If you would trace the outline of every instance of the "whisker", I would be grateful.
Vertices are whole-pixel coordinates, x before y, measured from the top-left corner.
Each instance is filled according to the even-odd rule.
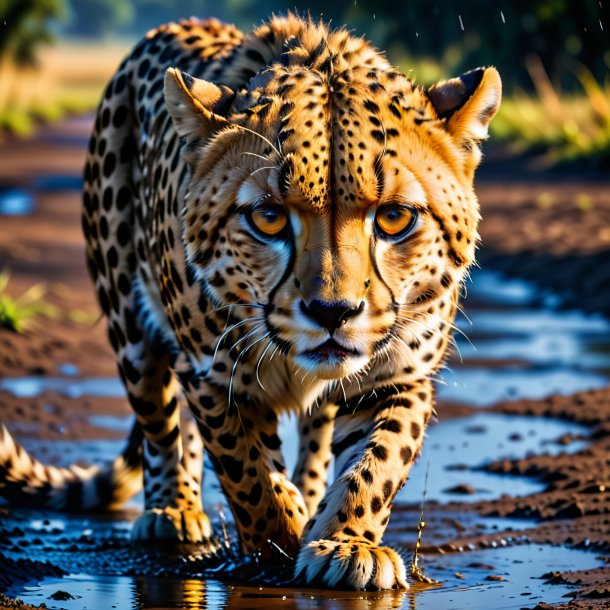
[[[230,405],[232,401],[233,390],[234,384],[234,378],[237,367],[241,358],[253,347],[262,341],[268,338],[269,334],[267,331],[264,336],[250,344],[239,354],[233,365],[231,372],[228,391],[228,404]],[[232,403],[237,406],[239,406],[236,403]]]
[[[347,403],[347,398],[344,385],[343,383],[343,379],[339,379],[339,384],[342,390],[344,401],[345,402]]]
[[[457,306],[456,304],[457,309],[464,317],[471,326],[473,325],[473,322],[465,312],[462,307],[458,304]]]
[[[269,158],[264,156],[257,153],[249,152],[242,152],[241,155],[247,155],[256,157],[264,161],[269,161]]]
[[[257,332],[261,331],[259,330],[266,330],[264,327],[261,329],[260,325],[257,325],[257,326],[245,335],[238,339],[231,347],[227,350],[229,354],[242,342],[250,337]]]
[[[215,362],[218,352],[227,334],[236,330],[240,327],[250,323],[260,322],[264,321],[264,317],[260,316],[257,316],[253,318],[248,318],[241,320],[227,328],[219,337],[217,341],[213,356],[212,365],[213,366]]]
[[[236,307],[243,307],[263,309],[266,307],[262,304],[258,303],[230,303],[218,307],[208,311],[211,313],[219,311],[227,308]]]
[[[270,362],[272,361],[275,355],[279,349],[279,344],[277,347],[276,345],[276,348],[273,352],[270,358]]]
[[[279,156],[277,157],[284,158],[281,152],[271,141],[261,134],[242,125],[237,125],[235,126],[258,137],[270,146],[274,152]]]
[[[250,173],[250,177],[253,176],[260,171],[265,170],[269,170],[276,169],[275,166],[262,166],[264,167],[260,167]]]
[[[269,349],[273,346],[273,342],[272,339],[271,339],[259,358],[257,363],[256,370],[256,377],[258,385],[260,386],[262,390],[266,392],[266,390],[263,385],[261,381],[260,382],[259,371],[260,367],[265,355]]]

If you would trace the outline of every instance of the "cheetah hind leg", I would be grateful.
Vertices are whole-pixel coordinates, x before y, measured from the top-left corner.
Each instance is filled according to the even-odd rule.
[[[203,444],[195,423],[187,408],[182,408],[179,388],[171,369],[171,356],[154,350],[143,343],[129,345],[129,361],[136,371],[146,371],[146,374],[122,375],[130,402],[136,413],[145,436],[143,458],[145,510],[134,523],[132,530],[132,539],[141,542],[163,541],[168,542],[192,543],[200,545],[208,552],[213,552],[217,545],[213,538],[209,520],[202,509],[201,484],[203,461]],[[127,361],[126,357],[119,360],[124,370]]]
[[[206,552],[213,553],[218,549],[219,543],[213,536],[209,519],[203,511],[197,507],[184,507],[166,506],[149,508],[142,513],[136,521],[132,530],[132,539],[139,541],[155,541],[159,540],[192,543],[204,546]],[[188,493],[197,496],[201,493],[201,489],[203,473],[203,444],[196,423],[186,408],[182,410],[181,432],[183,448],[181,464],[183,469],[189,476],[188,484],[191,488]]]

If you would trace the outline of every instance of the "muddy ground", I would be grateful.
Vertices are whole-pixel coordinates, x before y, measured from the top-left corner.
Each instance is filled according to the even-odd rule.
[[[0,379],[59,380],[57,387],[41,384],[36,391],[0,390],[0,420],[19,438],[26,439],[43,459],[62,461],[50,441],[104,443],[117,442],[126,434],[115,426],[101,425],[92,415],[123,421],[130,414],[124,398],[110,392],[105,397],[81,391],[66,394],[60,382],[117,377],[103,322],[84,265],[83,244],[79,224],[79,179],[90,118],[74,119],[57,126],[45,127],[34,140],[0,143],[0,269],[10,268],[9,291],[14,297],[24,293],[31,285],[44,281],[47,291],[44,299],[57,306],[57,316],[54,319],[37,318],[24,334],[0,330]],[[610,390],[599,385],[586,392],[586,382],[580,391],[543,397],[528,395],[527,378],[515,394],[519,398],[482,407],[460,400],[441,400],[439,419],[472,418],[473,423],[484,413],[563,422],[564,432],[553,441],[556,450],[549,453],[540,447],[512,460],[501,449],[483,468],[490,473],[504,473],[505,494],[487,500],[469,498],[475,492],[465,471],[464,481],[449,491],[454,501],[432,499],[425,506],[424,562],[434,572],[454,583],[486,582],[490,588],[507,579],[499,565],[473,559],[446,559],[455,556],[476,557],[479,550],[509,548],[519,563],[519,554],[538,547],[580,549],[586,557],[595,558],[595,569],[550,569],[532,576],[545,578],[534,596],[526,590],[515,604],[501,607],[610,608]],[[600,174],[532,169],[531,160],[514,158],[504,148],[491,149],[477,180],[483,218],[479,259],[482,268],[535,282],[534,299],[542,310],[571,308],[610,316],[610,180]],[[230,582],[226,607],[253,607],[260,592],[243,587],[260,567],[250,565],[235,567],[229,555],[206,567],[193,549],[164,557],[134,555],[123,526],[134,518],[133,510],[107,517],[111,534],[96,539],[99,523],[106,523],[102,515],[84,525],[79,516],[69,526],[55,525],[58,516],[0,509],[0,589],[13,598],[27,585],[58,578],[59,584],[38,601],[77,609],[64,594],[61,580],[69,572],[195,579],[203,574],[210,584],[220,577]],[[420,498],[398,505],[388,531],[388,541],[407,550],[414,548]],[[354,606],[356,599],[367,602],[362,607],[425,607],[425,596],[346,597],[340,599]],[[307,607],[304,593],[286,588],[268,589],[259,607],[280,606],[287,598],[295,607]],[[25,215],[2,215],[2,195],[16,188],[15,193],[31,197],[32,211]],[[207,599],[194,580],[181,580],[171,603],[183,599],[186,607],[206,607],[188,599]],[[538,491],[525,495],[512,493],[516,480],[536,480]],[[553,588],[572,584],[565,589],[570,597],[560,606]],[[332,598],[320,592],[311,593],[324,608],[324,600]],[[0,597],[0,607],[12,607],[15,602]],[[185,570],[184,556],[198,569]],[[67,581],[65,595],[75,597]],[[335,599],[329,607],[345,607]],[[520,433],[514,432],[510,440],[516,442]],[[472,607],[496,607],[493,603]],[[607,342],[601,349],[607,357]],[[603,369],[608,380],[610,368]]]

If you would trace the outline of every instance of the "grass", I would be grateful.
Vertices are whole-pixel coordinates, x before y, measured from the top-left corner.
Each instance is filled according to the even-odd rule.
[[[599,83],[587,69],[581,66],[574,70],[580,85],[580,92],[562,95],[550,82],[541,65],[534,60],[529,67],[536,93],[516,92],[503,100],[499,113],[492,123],[491,128],[493,137],[511,143],[517,152],[541,153],[547,165],[574,163],[596,168],[610,168],[610,73],[604,83]]]
[[[19,68],[6,58],[0,60],[0,133],[7,132],[22,136],[30,135],[39,122],[55,121],[67,115],[88,112],[97,106],[105,86],[131,45],[129,41],[118,41],[110,43],[63,42],[41,54],[38,68]]]
[[[0,273],[0,328],[11,330],[17,332],[22,332],[28,328],[36,316],[41,316],[52,319],[57,317],[57,311],[55,307],[43,300],[46,290],[44,284],[36,284],[31,287],[22,295],[16,298],[10,297],[6,290],[10,279],[10,275],[6,270]]]

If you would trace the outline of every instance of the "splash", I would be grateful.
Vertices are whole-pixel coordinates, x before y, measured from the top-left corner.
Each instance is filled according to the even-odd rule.
[[[418,532],[416,544],[411,563],[411,579],[415,582],[433,586],[437,586],[442,585],[442,583],[425,575],[423,570],[423,566],[419,565],[421,542],[423,533],[426,523],[424,520],[424,513],[428,481],[429,467],[430,463],[428,459],[426,466],[425,482],[423,492],[420,516],[418,526]]]

